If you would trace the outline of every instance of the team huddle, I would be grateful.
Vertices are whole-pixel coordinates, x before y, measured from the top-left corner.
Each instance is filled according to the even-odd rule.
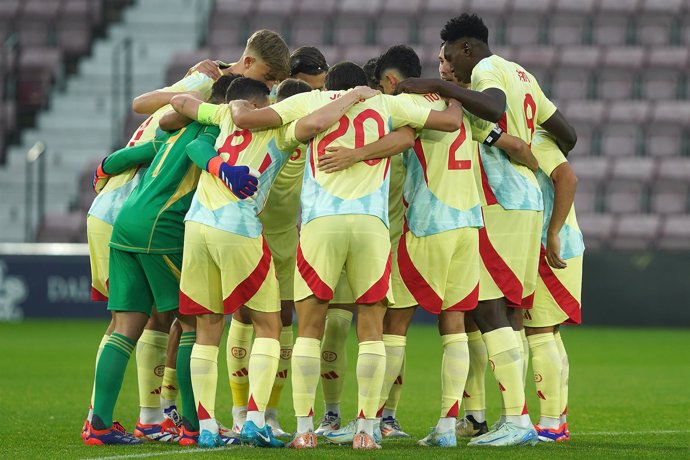
[[[525,69],[490,52],[486,27],[479,16],[464,14],[447,21],[440,32],[439,79],[423,79],[419,56],[408,45],[395,45],[362,67],[348,61],[329,66],[318,48],[304,46],[291,53],[280,35],[268,30],[255,31],[237,62],[202,61],[175,85],[141,95],[132,102],[135,111],[150,115],[124,147],[105,158],[94,174],[95,199],[87,217],[93,299],[106,301],[113,317],[98,349],[91,407],[81,435],[86,445],[137,444],[145,440],[212,448],[240,444],[261,447],[317,448],[318,439],[359,449],[379,449],[384,439],[408,438],[396,416],[406,371],[406,336],[417,306],[437,316],[443,348],[440,413],[437,423],[419,446],[453,447],[464,437],[473,446],[533,445],[540,441],[567,441],[568,359],[558,328],[562,323],[580,324],[580,298],[584,244],[572,207],[577,180],[565,157],[577,142],[574,130]],[[140,411],[133,434],[112,418],[128,361],[136,348]],[[226,427],[215,417],[219,353],[226,315],[232,316],[225,350],[233,404],[232,426]],[[340,401],[347,366],[346,340],[355,312],[357,320],[357,413],[341,414]],[[501,393],[501,418],[490,428],[485,417],[485,374],[489,361]],[[287,377],[291,377],[296,431],[287,434],[278,423],[278,406]],[[530,352],[540,407],[539,422],[533,425],[524,398]],[[319,379],[322,383],[325,413],[315,424],[314,407]]]

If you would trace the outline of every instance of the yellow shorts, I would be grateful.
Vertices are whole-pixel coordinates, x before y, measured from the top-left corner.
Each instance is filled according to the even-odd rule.
[[[195,315],[212,313],[223,314],[231,314],[244,305],[255,311],[266,312],[280,312],[280,304],[278,283],[269,247],[263,237],[251,238],[221,230],[195,222],[187,221],[185,225],[184,248],[180,286],[180,313],[187,315]]]
[[[393,200],[393,192],[391,183],[391,198],[389,202],[389,233],[391,245],[391,264],[392,270],[395,270],[397,255],[397,249],[403,229],[403,219],[405,209],[402,200],[402,190],[400,190],[399,200]],[[355,299],[348,282],[346,272],[343,271],[334,291],[334,295],[331,304],[351,304],[355,303]],[[393,277],[391,280],[392,285],[393,297],[397,300],[396,283]],[[401,155],[397,155],[392,158],[398,157]]]
[[[542,252],[539,264],[539,275],[532,309],[524,311],[524,325],[530,327],[548,327],[563,324],[581,324],[581,299],[582,277],[583,255],[566,260],[568,266],[564,269],[553,269],[546,261],[544,248]]]
[[[485,227],[479,230],[479,250],[481,258],[479,300],[491,300],[505,297],[509,306],[516,308],[531,308],[536,285],[542,226],[542,211],[505,210],[500,204],[482,207]]]
[[[295,277],[295,301],[301,300],[311,295],[323,300],[332,300],[334,290],[344,270],[356,304],[371,304],[385,300],[390,304],[394,303],[390,283],[391,262],[389,233],[384,223],[378,217],[367,215],[351,214],[320,217],[302,225]]]
[[[408,230],[401,238],[398,250],[397,267],[394,277],[394,293],[396,297],[396,308],[401,308],[419,305],[431,313],[438,314],[442,311],[466,311],[474,309],[477,305],[479,292],[479,257],[478,228],[465,227],[423,237],[418,237]],[[403,299],[399,298],[396,289],[401,283],[410,295],[403,292]]]
[[[264,237],[268,244],[273,258],[278,279],[281,300],[294,300],[294,269],[296,262],[296,254],[299,241],[299,234],[296,226],[288,230],[280,233],[265,233]]]
[[[91,300],[96,301],[107,301],[109,294],[109,259],[110,249],[109,245],[112,233],[113,226],[94,216],[87,215],[87,235],[92,279]]]

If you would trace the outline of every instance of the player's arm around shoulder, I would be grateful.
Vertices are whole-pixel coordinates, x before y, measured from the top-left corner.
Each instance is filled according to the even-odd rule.
[[[502,150],[514,161],[527,167],[535,173],[539,167],[539,162],[532,152],[528,144],[521,139],[504,132],[503,132],[495,143],[494,145]]]
[[[431,110],[423,127],[426,129],[430,129],[447,132],[453,132],[462,128],[464,116],[461,103],[454,99],[449,99],[447,108],[443,111]]]

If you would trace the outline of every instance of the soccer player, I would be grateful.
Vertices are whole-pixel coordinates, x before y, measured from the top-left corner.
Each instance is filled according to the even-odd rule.
[[[533,308],[524,312],[524,323],[532,357],[532,365],[540,408],[540,420],[536,427],[540,441],[551,442],[567,441],[570,437],[566,419],[569,369],[567,354],[560,336],[559,324],[581,324],[581,294],[583,254],[585,249],[582,234],[577,223],[574,206],[577,177],[555,142],[542,128],[538,128],[533,138],[532,149],[539,162],[540,170],[537,176],[544,198],[544,220],[542,229],[541,252],[539,263],[539,273]]]
[[[481,271],[480,276],[480,303],[475,313],[475,319],[481,331],[502,394],[505,412],[505,421],[489,432],[472,440],[469,445],[521,445],[536,442],[537,435],[527,413],[524,392],[525,346],[521,344],[522,314],[518,309],[531,307],[537,276],[539,239],[543,205],[540,191],[534,175],[529,169],[512,162],[502,152],[481,145],[481,183],[486,205],[482,208],[485,226],[480,232]],[[569,151],[576,142],[575,132],[556,108],[544,95],[535,78],[518,65],[492,54],[488,45],[488,30],[479,16],[464,14],[448,21],[441,32],[445,56],[450,63],[458,80],[472,85],[470,90],[439,80],[421,80],[401,82],[400,90],[422,93],[436,92],[445,97],[458,97],[466,110],[483,119],[498,123],[504,131],[516,136],[529,144],[536,126],[541,125],[554,136],[563,151]]]
[[[415,306],[419,304],[433,313],[440,314],[440,331],[446,344],[444,357],[442,417],[433,432],[419,443],[426,445],[455,446],[455,422],[462,393],[467,369],[467,359],[453,360],[459,350],[467,355],[467,338],[464,334],[463,315],[475,307],[479,272],[477,233],[482,224],[479,198],[474,177],[476,145],[471,138],[479,138],[488,143],[498,145],[511,152],[515,149],[529,151],[528,146],[518,139],[494,129],[493,124],[474,119],[474,126],[470,126],[470,117],[465,117],[461,130],[450,134],[423,130],[413,148],[402,154],[406,170],[405,184],[406,220],[408,230],[403,234],[393,258],[393,288],[397,303],[388,309],[384,323],[384,338],[387,348],[386,376],[381,396],[381,415],[391,387],[403,363],[407,333]],[[415,51],[406,45],[396,45],[387,50],[378,60],[376,75],[385,93],[393,93],[398,83],[407,78],[418,77],[421,73],[421,64]],[[360,152],[342,149],[329,155],[342,162],[354,157],[359,161],[375,159],[366,146]],[[440,107],[444,104],[436,94],[402,96],[423,107]],[[324,156],[320,164],[331,159]]]
[[[295,296],[298,319],[298,336],[293,351],[293,398],[297,420],[297,431],[290,448],[316,448],[316,436],[313,431],[313,405],[319,376],[320,346],[328,304],[344,267],[358,307],[358,336],[360,343],[357,369],[359,422],[352,438],[353,449],[375,449],[380,447],[373,438],[377,407],[385,368],[385,349],[382,339],[382,322],[386,306],[393,302],[390,290],[390,243],[387,225],[388,181],[388,160],[365,162],[338,174],[326,175],[315,169],[315,162],[329,144],[357,147],[379,139],[391,130],[408,124],[416,128],[429,127],[451,131],[459,128],[460,108],[454,103],[443,112],[422,109],[391,96],[378,96],[355,105],[340,119],[338,125],[310,141],[310,153],[302,191],[302,225],[295,277]],[[233,118],[238,125],[247,129],[256,129],[285,124],[302,117],[330,101],[344,97],[342,91],[367,82],[362,68],[352,63],[344,62],[331,67],[326,78],[326,91],[297,95],[271,107],[254,111],[241,104],[233,103]]]
[[[143,175],[145,171],[138,165],[117,175],[99,179],[96,185],[98,194],[89,210],[87,217],[87,235],[89,247],[92,278],[92,299],[98,301],[108,301],[109,244],[112,233],[112,226],[123,204]],[[158,393],[163,381],[170,386],[172,378],[170,370],[160,373],[166,359],[166,344],[177,349],[176,339],[179,326],[170,326],[170,314],[160,315],[154,310],[137,347],[137,374],[141,409],[139,419],[151,434],[147,436],[150,440],[160,437],[161,430],[153,427],[164,422],[165,413],[160,410],[161,402]],[[148,94],[156,97],[155,104],[147,102],[146,109],[152,111],[151,116],[139,126],[127,145],[136,146],[150,141],[154,138],[158,122],[171,108],[167,105],[173,95],[190,91],[198,91],[203,98],[209,97],[214,80],[220,74],[214,70],[211,74],[215,77],[211,78],[205,74],[210,72],[202,67],[203,73],[197,70],[204,63],[200,63],[191,69],[189,74],[182,80],[171,86]],[[115,312],[111,312],[113,318],[98,348],[96,366],[104,346],[114,327]],[[95,387],[94,386],[89,414],[82,430],[82,439],[86,434],[87,423],[92,419]],[[175,418],[175,410],[168,404],[167,416]],[[141,101],[146,101],[149,96],[143,95],[136,98]],[[167,333],[170,328],[172,336],[170,341]],[[170,392],[165,392],[169,399],[173,399]],[[123,430],[120,424],[116,424],[118,429]]]
[[[311,46],[304,46],[295,50],[290,57],[290,77],[306,82],[313,89],[323,90],[324,86],[325,77],[329,67],[324,56],[319,49]]]
[[[298,239],[297,218],[299,211],[299,197],[306,153],[306,146],[299,146],[276,179],[261,217],[264,233],[275,262],[281,295],[281,316],[283,327],[281,334],[281,359],[266,413],[266,420],[277,437],[290,436],[279,426],[277,410],[281,393],[289,371],[293,343],[292,320],[294,307],[293,286],[294,264]],[[232,414],[233,418],[233,431],[239,433],[246,419],[249,390],[247,367],[250,353],[253,330],[250,314],[244,309],[239,309],[233,316],[228,335],[226,359],[233,400]],[[277,101],[304,90],[322,89],[328,65],[322,53],[316,47],[300,47],[290,57],[290,74],[293,78],[277,87]]]
[[[345,110],[361,98],[377,94],[369,89],[360,88],[294,124],[283,128],[257,131],[238,129],[228,106],[207,105],[198,100],[187,97],[173,99],[173,106],[184,115],[197,118],[203,122],[221,125],[221,134],[216,144],[219,155],[211,144],[199,142],[188,147],[196,157],[205,157],[207,170],[225,170],[229,163],[242,164],[257,170],[262,175],[256,199],[241,201],[227,191],[226,187],[209,174],[204,174],[186,222],[184,269],[180,289],[182,313],[197,316],[197,340],[192,353],[192,377],[200,422],[199,446],[212,447],[222,442],[214,416],[218,346],[223,329],[224,313],[232,313],[244,305],[248,306],[256,334],[249,361],[249,398],[247,419],[239,436],[244,443],[262,447],[280,447],[284,444],[275,438],[269,425],[265,424],[265,410],[278,366],[280,347],[281,324],[278,286],[270,251],[261,233],[262,227],[259,217],[272,184],[300,141],[305,141],[334,124]],[[229,87],[228,99],[245,98],[255,107],[268,106],[268,89],[260,82],[250,79],[239,79]]]
[[[293,343],[292,321],[294,304],[293,297],[293,281],[295,260],[298,242],[297,219],[299,212],[299,199],[306,155],[306,145],[300,145],[295,150],[276,178],[263,210],[259,217],[263,227],[263,234],[273,257],[280,290],[281,306],[280,362],[266,411],[266,422],[272,429],[274,435],[278,437],[290,436],[279,426],[277,409],[281,394],[289,372]],[[249,394],[248,369],[253,330],[251,315],[247,308],[241,308],[235,312],[228,333],[226,358],[233,400],[233,431],[239,433],[246,419]],[[292,78],[283,81],[278,87],[276,100],[280,101],[295,94],[313,90],[306,82]]]
[[[187,143],[200,136],[208,136],[214,139],[218,130],[194,124],[173,133],[160,132],[154,140],[137,146],[119,150],[105,159],[96,171],[95,182],[112,174],[118,174],[136,165],[151,165],[123,205],[113,226],[110,260],[110,295],[107,308],[118,313],[115,328],[105,344],[97,365],[93,416],[85,438],[85,444],[132,444],[137,440],[110,428],[112,424],[112,415],[129,357],[148,320],[154,304],[161,313],[177,310],[183,231],[183,216],[189,206],[200,173],[184,153]],[[166,442],[175,442],[179,440],[177,429],[170,420],[157,424],[146,424],[139,420],[136,428],[143,436]],[[182,386],[183,405],[191,396],[191,389]],[[219,102],[224,100],[223,90],[213,94]],[[216,89],[231,77],[224,77],[215,84]]]

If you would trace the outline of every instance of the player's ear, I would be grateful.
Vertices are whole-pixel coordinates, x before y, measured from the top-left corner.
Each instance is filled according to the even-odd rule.
[[[251,68],[251,67],[256,61],[256,59],[254,57],[250,56],[244,56],[243,61],[244,68],[247,69]]]
[[[399,82],[397,78],[393,75],[390,73],[389,73],[385,75],[385,77],[388,81],[389,84],[394,88],[396,87]]]
[[[463,53],[465,56],[470,57],[472,54],[473,49],[472,44],[468,41],[467,41],[463,43],[462,47]]]

